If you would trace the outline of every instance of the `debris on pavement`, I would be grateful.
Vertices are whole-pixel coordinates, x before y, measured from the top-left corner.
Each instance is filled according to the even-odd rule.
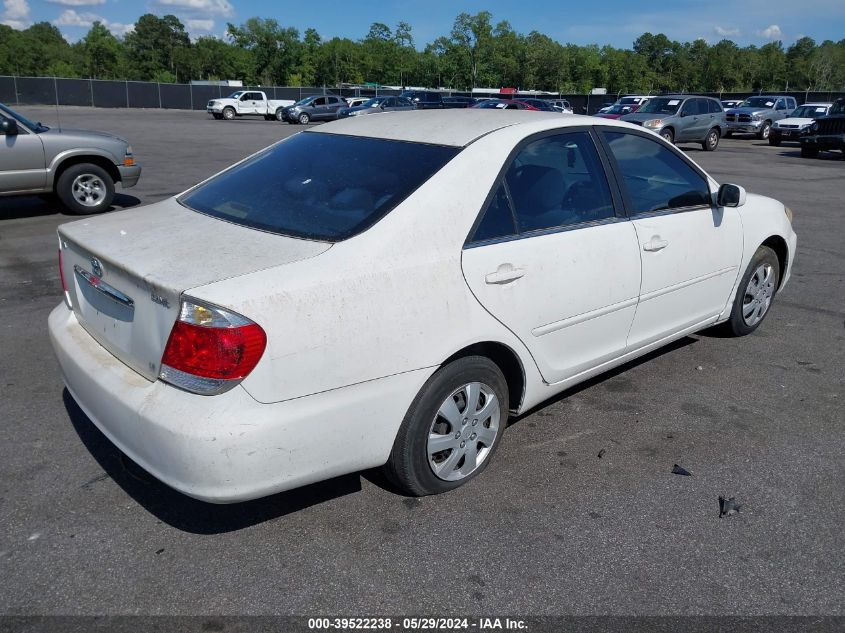
[[[734,497],[726,498],[720,495],[719,500],[720,513],[719,517],[722,518],[726,516],[730,516],[738,513],[741,507],[736,501]]]
[[[692,475],[689,471],[682,467],[677,464],[674,464],[671,473],[673,474],[685,476],[690,476]]]
[[[601,449],[597,455],[599,459],[603,458],[603,457],[606,452],[606,450],[605,449]]]

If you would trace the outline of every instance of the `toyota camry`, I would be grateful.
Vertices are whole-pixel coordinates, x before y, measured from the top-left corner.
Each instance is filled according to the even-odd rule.
[[[222,503],[259,497],[350,472],[381,466],[399,489],[414,496],[444,492],[470,481],[490,464],[509,420],[573,385],[698,330],[718,326],[738,337],[759,328],[789,276],[796,250],[791,211],[779,202],[714,180],[680,150],[647,129],[612,120],[535,112],[468,109],[427,111],[345,119],[295,134],[175,197],[145,208],[64,224],[57,233],[64,300],[49,316],[49,332],[69,392],[95,425],[122,451],[161,481],[195,498]]]

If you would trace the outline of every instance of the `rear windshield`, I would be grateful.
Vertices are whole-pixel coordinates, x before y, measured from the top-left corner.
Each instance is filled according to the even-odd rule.
[[[224,172],[178,199],[184,205],[199,212],[244,226],[290,236],[332,242],[347,239],[369,228],[393,209],[459,152],[458,148],[397,141],[311,132],[303,132],[271,147],[241,164]]]

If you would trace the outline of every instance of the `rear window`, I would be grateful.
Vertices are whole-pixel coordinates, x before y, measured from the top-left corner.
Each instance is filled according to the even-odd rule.
[[[325,241],[341,241],[362,232],[377,222],[399,204],[458,153],[458,148],[388,140],[310,132],[303,132],[271,147],[243,163],[220,174],[179,199],[182,204],[198,212],[251,228],[297,237]]]

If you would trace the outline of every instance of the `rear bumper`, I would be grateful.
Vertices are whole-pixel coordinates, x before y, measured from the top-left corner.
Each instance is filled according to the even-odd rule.
[[[160,381],[150,382],[123,364],[93,340],[63,303],[48,316],[49,334],[69,392],[92,422],[125,454],[162,482],[192,497],[213,503],[229,503],[255,498],[385,463],[400,425],[410,403],[433,370],[419,370],[275,404],[259,404],[241,386],[218,396],[200,396],[179,390]]]
[[[835,135],[805,135],[800,138],[801,145],[804,146],[817,149],[821,151],[834,149],[845,150],[845,134],[839,134]]]
[[[126,166],[120,165],[117,167],[120,175],[121,181],[123,188],[129,188],[136,185],[141,175],[142,167],[138,165]]]

